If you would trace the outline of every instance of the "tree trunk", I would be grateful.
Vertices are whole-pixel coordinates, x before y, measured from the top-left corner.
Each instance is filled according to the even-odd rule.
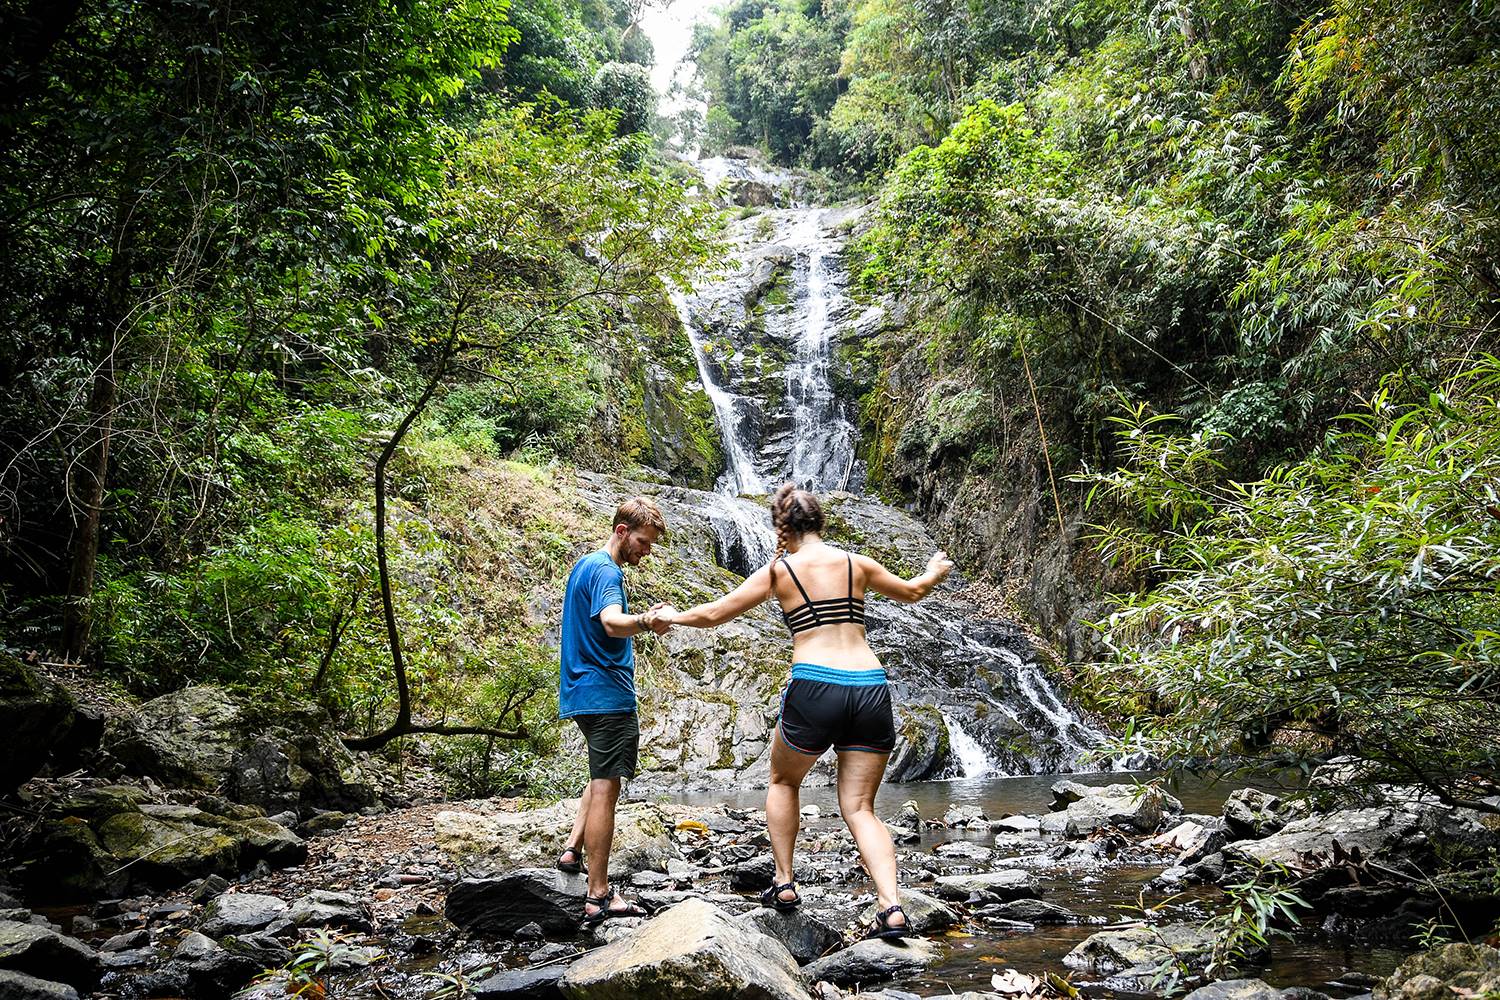
[[[76,659],[81,657],[88,645],[92,616],[90,607],[99,545],[100,524],[105,491],[114,412],[117,400],[113,346],[94,379],[87,411],[91,441],[78,459],[79,470],[70,477],[69,494],[83,510],[83,519],[75,535],[72,564],[64,606],[63,635],[62,645],[67,656]]]

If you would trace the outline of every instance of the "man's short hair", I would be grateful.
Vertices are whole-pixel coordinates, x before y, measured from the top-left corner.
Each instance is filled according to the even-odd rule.
[[[663,513],[656,503],[643,496],[638,496],[622,502],[615,513],[612,528],[624,524],[633,530],[648,527],[654,527],[663,539],[667,534],[667,526]]]

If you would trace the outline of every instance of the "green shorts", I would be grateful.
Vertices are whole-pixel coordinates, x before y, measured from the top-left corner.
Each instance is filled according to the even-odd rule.
[[[634,712],[609,713],[577,715],[573,717],[583,734],[588,748],[590,779],[623,778],[634,777],[638,761],[639,734],[638,717]]]

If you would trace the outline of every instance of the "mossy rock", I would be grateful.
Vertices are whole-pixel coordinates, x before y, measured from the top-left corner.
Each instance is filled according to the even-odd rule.
[[[131,874],[119,871],[120,863],[100,842],[92,828],[80,817],[72,816],[57,820],[47,820],[39,826],[28,842],[28,858],[21,868],[21,880],[33,896],[51,901],[66,902],[122,894],[128,885]]]
[[[192,879],[214,874],[229,876],[238,875],[242,841],[216,826],[199,824],[189,820],[166,820],[136,812],[114,814],[97,827],[98,842],[122,864],[132,864],[137,879],[162,888],[174,887]]]
[[[10,793],[39,772],[51,751],[63,741],[73,725],[75,702],[67,691],[14,657],[0,654],[0,730],[7,735],[8,749],[0,758],[0,793]]]

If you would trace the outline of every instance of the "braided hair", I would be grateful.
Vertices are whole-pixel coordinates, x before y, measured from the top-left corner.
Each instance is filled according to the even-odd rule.
[[[827,521],[822,506],[813,494],[789,482],[782,485],[775,493],[771,503],[772,524],[776,531],[779,550],[786,551],[789,542],[808,532],[823,533]]]

